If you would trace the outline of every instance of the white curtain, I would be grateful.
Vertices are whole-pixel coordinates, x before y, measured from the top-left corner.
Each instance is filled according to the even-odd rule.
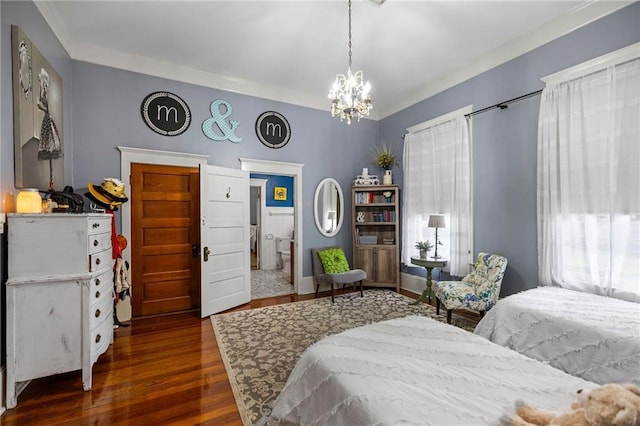
[[[402,262],[410,266],[410,257],[418,255],[414,246],[417,241],[429,240],[434,243],[433,230],[427,227],[429,214],[445,214],[446,228],[438,230],[438,238],[443,241],[443,246],[438,246],[438,254],[447,259],[450,274],[456,276],[465,276],[469,270],[471,243],[470,239],[471,219],[470,164],[470,144],[468,123],[463,114],[452,119],[405,136],[403,158],[403,204],[402,215],[403,237]]]
[[[640,301],[640,59],[636,59],[569,81],[547,85],[542,94],[539,121],[538,148],[538,236],[539,278],[543,285],[556,285],[577,290]]]

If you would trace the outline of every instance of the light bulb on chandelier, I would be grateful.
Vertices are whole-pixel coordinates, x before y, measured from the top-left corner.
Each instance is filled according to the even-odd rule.
[[[368,81],[365,84],[362,70],[359,70],[352,74],[351,69],[352,62],[351,21],[351,0],[348,1],[349,15],[349,30],[348,37],[349,55],[347,75],[342,74],[338,74],[329,93],[329,99],[331,99],[331,113],[333,117],[339,116],[342,122],[345,118],[349,125],[354,117],[359,121],[361,117],[368,116],[372,107],[372,102],[370,96],[370,85]]]

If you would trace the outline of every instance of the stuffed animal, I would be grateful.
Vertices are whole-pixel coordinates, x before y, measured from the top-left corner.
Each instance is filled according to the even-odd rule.
[[[571,409],[561,413],[545,411],[522,405],[517,408],[517,413],[513,419],[513,426],[570,426],[603,426],[607,425],[624,426],[640,426],[640,387],[630,384],[606,384],[587,392],[578,391],[578,398],[571,404]]]

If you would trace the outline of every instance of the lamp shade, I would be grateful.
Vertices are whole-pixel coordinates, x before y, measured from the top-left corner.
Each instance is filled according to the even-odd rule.
[[[445,216],[443,215],[430,215],[429,218],[428,223],[428,227],[431,228],[445,228]]]
[[[328,219],[330,220],[334,220],[336,217],[336,211],[329,211],[328,214]]]

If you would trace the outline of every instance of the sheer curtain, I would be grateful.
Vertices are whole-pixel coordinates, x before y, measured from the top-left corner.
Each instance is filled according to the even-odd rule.
[[[444,242],[438,249],[438,253],[447,259],[449,272],[455,276],[464,276],[469,270],[471,239],[470,140],[467,120],[462,113],[451,119],[406,135],[404,143],[403,162],[403,182],[402,237],[402,261],[409,266],[411,257],[416,255],[415,242],[427,240],[434,242],[433,230],[427,227],[429,214],[444,214],[447,228],[437,230],[439,238]]]
[[[543,285],[553,285],[626,299],[640,301],[640,59],[635,59],[568,81],[547,85],[542,94],[539,121],[538,148],[538,235],[539,279]]]

